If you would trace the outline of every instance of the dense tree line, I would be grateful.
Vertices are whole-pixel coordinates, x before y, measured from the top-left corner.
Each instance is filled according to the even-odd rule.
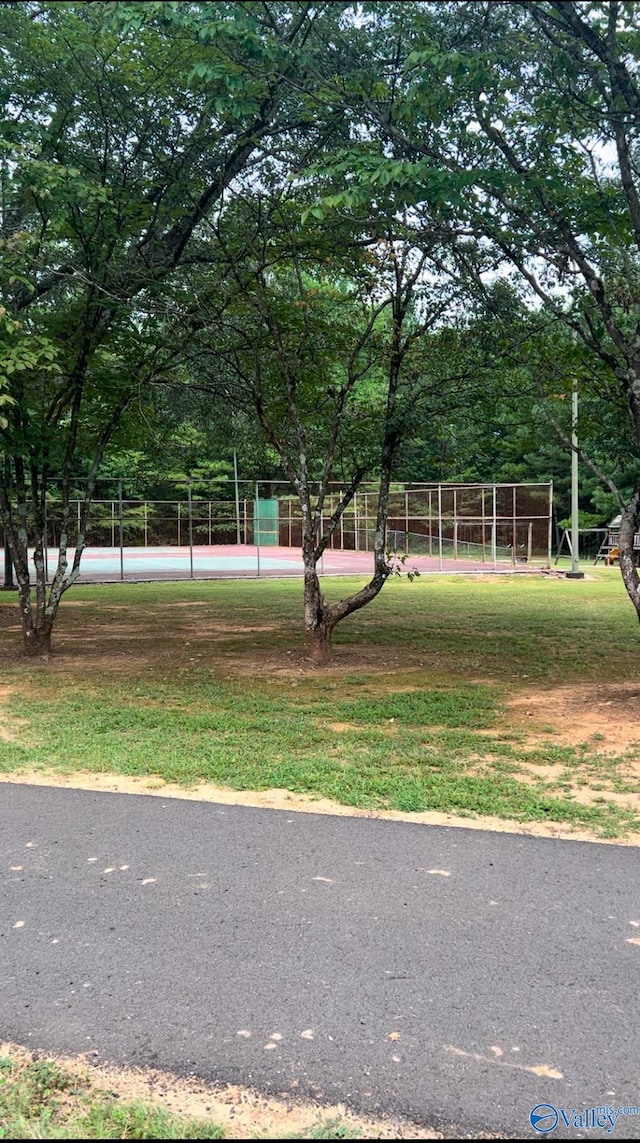
[[[632,549],[640,513],[640,218],[637,4],[569,2],[352,3],[258,2],[59,4],[27,1],[0,7],[4,117],[0,133],[0,445],[0,507],[18,581],[25,649],[47,652],[60,600],[78,576],[98,476],[135,471],[137,480],[165,488],[183,475],[216,478],[237,450],[246,476],[286,476],[299,499],[304,521],[305,627],[316,656],[328,658],[335,623],[376,597],[392,570],[386,543],[387,496],[392,479],[561,479],[568,468],[569,401],[574,378],[581,388],[582,502],[592,521],[622,511],[621,570],[630,598],[640,617],[640,586]],[[362,479],[380,484],[372,579],[361,591],[331,607],[324,601],[315,568]],[[62,505],[59,563],[51,584],[46,586],[46,499],[54,484]],[[74,560],[69,562],[70,502],[80,491],[83,503]],[[332,479],[345,490],[332,515],[323,510]]]

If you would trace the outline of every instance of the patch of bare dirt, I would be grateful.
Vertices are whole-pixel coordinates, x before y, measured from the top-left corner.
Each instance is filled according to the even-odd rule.
[[[14,628],[19,631],[20,625],[20,619],[18,611],[15,606],[0,606],[0,630]]]
[[[302,645],[294,649],[274,648],[280,629],[276,626],[224,626],[218,622],[199,624],[195,631],[185,616],[184,627],[174,623],[163,628],[153,623],[145,632],[138,623],[112,622],[107,625],[91,626],[78,611],[60,625],[54,637],[52,654],[46,658],[28,660],[30,668],[46,667],[47,673],[64,674],[77,670],[84,677],[98,669],[101,675],[134,670],[149,673],[197,666],[228,678],[264,681],[277,680],[292,683],[325,678],[338,685],[348,675],[366,672],[369,693],[379,677],[383,688],[387,689],[389,673],[399,674],[428,669],[430,686],[445,682],[460,682],[459,676],[439,669],[416,653],[380,654],[379,649],[340,645],[328,669],[319,668]],[[18,639],[3,648],[0,660],[25,663]],[[256,636],[267,645],[255,644]],[[394,683],[394,690],[403,689]]]
[[[7,741],[14,741],[17,735],[16,733],[22,726],[26,725],[26,720],[8,716],[4,708],[4,705],[9,696],[14,692],[15,688],[11,686],[4,685],[0,687],[0,740]]]
[[[149,1069],[126,1070],[97,1062],[97,1054],[90,1053],[80,1058],[55,1057],[59,1066],[88,1082],[93,1093],[111,1092],[128,1101],[140,1100],[157,1105],[181,1117],[212,1120],[224,1128],[226,1137],[235,1139],[299,1137],[322,1121],[338,1119],[351,1138],[361,1136],[367,1139],[443,1139],[442,1133],[400,1118],[376,1118],[357,1115],[343,1105],[324,1105],[308,1099],[293,1098],[289,1093],[270,1098],[251,1088],[239,1085],[213,1085],[192,1077],[184,1079],[168,1073]],[[0,1054],[26,1063],[41,1056],[12,1044],[0,1044]]]
[[[576,745],[587,743],[602,751],[620,753],[640,744],[640,681],[609,684],[583,684],[540,690],[528,690],[514,698],[508,704],[518,726],[527,732],[527,741],[533,744],[555,742],[559,744]],[[551,730],[543,729],[550,724]]]
[[[531,783],[542,781],[552,783],[558,780],[565,771],[566,767],[562,764],[556,763],[552,764],[534,763],[523,761],[518,764],[522,767],[522,773],[514,776],[525,781],[531,781]]]
[[[556,764],[546,766],[522,761],[520,771],[512,773],[515,779],[532,785],[548,785],[551,792],[559,791],[558,780],[562,775],[562,793],[569,793],[573,802],[588,806],[596,806],[600,804],[611,803],[617,806],[640,813],[640,786],[634,791],[621,792],[612,788],[612,781],[599,775],[589,780],[580,768],[573,773],[564,765]]]

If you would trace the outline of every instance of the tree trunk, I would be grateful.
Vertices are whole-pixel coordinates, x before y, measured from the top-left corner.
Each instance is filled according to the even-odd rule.
[[[331,662],[333,656],[332,643],[332,635],[333,627],[325,622],[320,626],[318,626],[311,631],[307,631],[307,644],[310,656],[314,663],[318,665],[325,665]]]
[[[51,636],[55,613],[49,608],[34,606],[31,595],[31,586],[26,559],[18,561],[16,565],[19,585],[19,604],[23,641],[23,648],[24,654],[30,657],[39,656],[49,656],[51,649]],[[43,569],[38,568],[36,573],[44,575]]]
[[[640,510],[640,489],[637,489],[622,515],[618,544],[620,568],[624,584],[630,599],[634,606],[639,622],[640,620],[640,579],[635,561],[634,542],[635,533],[639,526]]]
[[[51,627],[44,629],[30,628],[23,625],[23,646],[24,652],[28,657],[43,656],[49,656],[51,649]]]
[[[311,658],[319,665],[327,664],[332,659],[332,634],[335,623],[331,621],[331,615],[321,591],[319,580],[317,575],[313,553],[305,553],[304,592],[304,610],[306,641]]]

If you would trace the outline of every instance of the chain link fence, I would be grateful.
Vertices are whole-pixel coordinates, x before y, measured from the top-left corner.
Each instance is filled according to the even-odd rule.
[[[88,548],[129,550],[138,549],[189,549],[193,569],[193,550],[226,546],[301,549],[303,522],[299,503],[288,483],[233,481],[212,487],[212,496],[195,495],[190,484],[186,483],[183,494],[166,499],[127,496],[125,481],[102,481],[89,511],[85,540]],[[394,485],[389,497],[386,547],[399,555],[428,557],[443,562],[469,560],[491,565],[537,561],[551,562],[552,484],[433,484]],[[329,541],[328,550],[366,552],[373,551],[378,505],[378,489],[363,484],[346,507]],[[47,495],[46,524],[47,548],[57,550],[63,521],[60,501],[54,489]],[[323,533],[343,494],[337,483],[325,497],[320,524]],[[67,542],[70,549],[75,547],[80,526],[82,500],[72,500]]]

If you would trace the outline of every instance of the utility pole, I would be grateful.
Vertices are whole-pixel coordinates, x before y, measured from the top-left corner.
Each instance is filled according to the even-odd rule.
[[[572,434],[571,438],[572,452],[571,477],[571,570],[567,573],[567,578],[574,579],[584,579],[584,573],[579,570],[579,519],[578,496],[578,391],[577,380],[574,378],[572,388]]]

